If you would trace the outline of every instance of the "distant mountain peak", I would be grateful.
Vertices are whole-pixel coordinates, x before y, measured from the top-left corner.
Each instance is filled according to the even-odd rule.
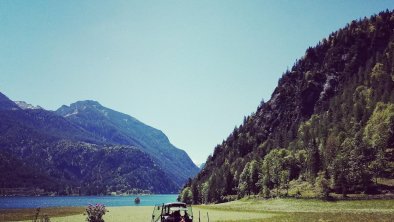
[[[24,101],[14,101],[15,104],[20,108],[24,110],[33,109],[33,110],[38,109],[43,109],[43,108],[37,105],[38,106],[35,106]]]
[[[65,105],[62,105],[56,112],[62,116],[65,117],[67,117],[78,114],[81,111],[88,109],[95,109],[100,110],[105,109],[99,102],[92,100],[81,100],[83,101],[78,101],[70,104],[69,106]]]
[[[81,100],[83,101],[78,101],[74,103],[73,103],[69,106],[81,105],[96,106],[102,106],[98,101],[92,100]]]
[[[76,109],[84,109],[88,107],[97,108],[104,108],[99,102],[92,100],[81,100],[83,101],[78,101],[71,104],[70,104],[69,108]],[[64,107],[69,107],[67,106],[66,106]]]

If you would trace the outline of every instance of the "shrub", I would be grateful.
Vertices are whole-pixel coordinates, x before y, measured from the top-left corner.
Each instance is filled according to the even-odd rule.
[[[290,181],[289,186],[290,187],[288,192],[289,194],[289,196],[300,198],[315,198],[317,195],[313,185],[312,186],[309,182],[298,179],[299,180],[294,180]]]
[[[95,204],[97,205],[89,205],[86,210],[87,214],[87,219],[85,219],[89,222],[104,222],[104,219],[101,218],[104,216],[107,211],[104,205],[100,204]]]
[[[45,214],[46,215],[40,216],[41,210],[41,208],[37,208],[36,211],[36,212],[32,221],[33,222],[50,222],[50,220],[49,216]]]
[[[326,200],[329,199],[330,186],[330,182],[329,181],[326,177],[324,172],[320,172],[319,171],[318,176],[316,179],[315,185],[316,193],[318,196],[319,197]]]

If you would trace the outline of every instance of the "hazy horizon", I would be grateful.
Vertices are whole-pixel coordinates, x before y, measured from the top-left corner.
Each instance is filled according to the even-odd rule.
[[[104,106],[130,115],[147,124],[163,131],[175,146],[186,151],[195,163],[203,163],[216,145],[220,143],[243,121],[243,117],[255,111],[261,100],[268,101],[282,74],[304,55],[305,50],[352,20],[367,17],[386,9],[393,10],[394,1],[377,1],[165,1],[0,1],[0,26],[2,30],[0,37],[0,91],[13,100],[24,101],[51,110],[81,100],[95,100]]]

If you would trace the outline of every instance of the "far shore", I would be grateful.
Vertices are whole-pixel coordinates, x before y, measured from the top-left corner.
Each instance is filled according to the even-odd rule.
[[[146,194],[148,193],[134,194],[130,194],[123,193],[119,194],[107,194],[89,195],[80,195],[76,194],[64,195],[0,195],[0,198],[5,197],[77,197],[82,196],[80,197],[87,196],[140,196],[159,195],[177,195],[176,193],[174,194],[160,194],[152,193]]]

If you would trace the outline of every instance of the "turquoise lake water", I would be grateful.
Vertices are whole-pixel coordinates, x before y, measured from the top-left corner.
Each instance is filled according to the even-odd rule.
[[[87,206],[90,204],[103,204],[106,206],[153,206],[159,204],[171,202],[175,202],[177,198],[177,195],[171,195],[153,195],[139,196],[141,201],[140,204],[135,204],[134,199],[138,196],[65,196],[47,197],[49,196],[41,197],[0,197],[0,209],[34,208],[41,207],[41,208],[50,207],[77,206]]]

